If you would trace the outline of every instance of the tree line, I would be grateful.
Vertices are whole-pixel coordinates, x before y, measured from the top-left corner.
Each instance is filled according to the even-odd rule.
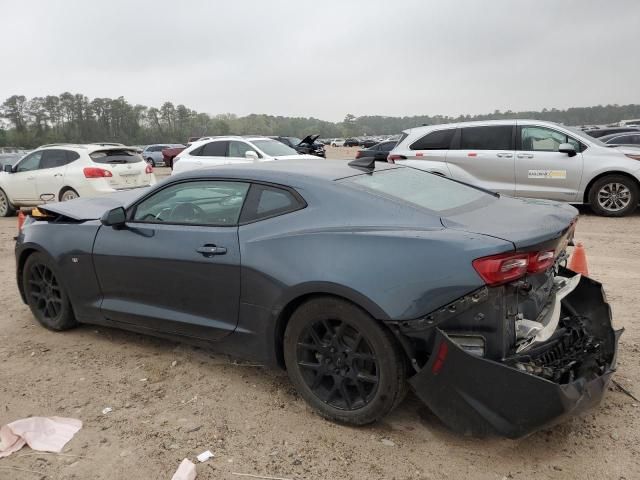
[[[211,115],[193,110],[184,105],[165,102],[159,108],[130,103],[123,97],[89,99],[86,95],[66,92],[59,95],[28,98],[23,95],[11,95],[0,106],[0,146],[14,146],[32,148],[42,144],[63,142],[82,143],[111,141],[134,145],[157,143],[182,143],[193,136],[238,134],[283,135],[303,137],[309,134],[319,134],[322,138],[393,134],[415,126],[475,120],[521,118],[529,118],[552,121],[569,125],[604,124],[616,122],[622,119],[640,118],[640,105],[612,105],[517,112],[497,110],[490,114],[453,116],[429,115],[399,117],[346,115],[342,122],[329,122],[314,118],[290,117],[255,114],[240,117],[231,113]]]

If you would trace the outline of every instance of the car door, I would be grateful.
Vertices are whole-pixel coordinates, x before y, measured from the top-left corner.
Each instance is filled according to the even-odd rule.
[[[59,193],[65,185],[65,173],[68,163],[74,158],[79,158],[78,153],[57,149],[48,149],[43,151],[39,169],[34,171],[37,199],[45,201],[55,200],[59,200]]]
[[[215,141],[212,141],[198,148],[191,154],[193,157],[193,163],[196,168],[211,166],[222,165],[228,163],[227,156],[229,141],[219,140]]]
[[[576,201],[582,176],[583,168],[582,143],[563,132],[549,127],[526,123],[517,125],[517,148],[515,165],[516,171],[516,196],[534,198],[548,199],[569,202]],[[570,143],[576,147],[576,155],[571,157],[567,154],[558,151],[559,144]]]
[[[27,155],[14,166],[11,176],[6,186],[8,195],[11,201],[20,204],[31,204],[36,203],[39,199],[36,186],[36,173],[40,166],[40,162],[43,154],[42,150]]]
[[[232,140],[228,142],[228,148],[227,155],[228,163],[252,163],[253,160],[247,159],[245,155],[247,151],[256,151],[253,147],[245,142]]]
[[[462,127],[457,130],[449,150],[446,156],[446,162],[452,178],[493,191],[509,195],[513,195],[515,191],[514,153],[514,135],[515,125],[506,124],[489,125]]]
[[[126,228],[100,227],[96,238],[93,255],[96,274],[103,293],[101,308],[106,318],[123,326],[129,325],[157,331],[211,340],[220,339],[233,331],[237,323],[240,289],[240,255],[238,239],[238,219],[250,184],[244,182],[207,180],[195,180],[170,184],[145,198],[127,212],[128,218]]]

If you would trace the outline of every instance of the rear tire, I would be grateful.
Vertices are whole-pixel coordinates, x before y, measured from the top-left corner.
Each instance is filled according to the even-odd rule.
[[[74,189],[70,188],[65,188],[60,194],[60,201],[62,202],[72,200],[76,198],[79,198],[79,195]]]
[[[9,217],[15,215],[16,211],[14,206],[10,202],[8,197],[4,191],[0,188],[0,217]]]
[[[592,209],[596,214],[611,217],[620,217],[628,215],[634,212],[638,206],[639,198],[638,185],[631,179],[623,175],[617,175],[607,175],[597,180],[592,186],[589,192],[589,202]]]
[[[360,308],[344,300],[330,297],[320,297],[302,304],[293,314],[287,326],[284,337],[284,357],[289,377],[299,393],[320,415],[330,420],[355,425],[362,425],[375,422],[389,413],[400,403],[406,392],[406,363],[392,334]]]
[[[58,331],[66,330],[75,327],[77,323],[74,316],[69,298],[64,288],[59,282],[54,262],[42,253],[36,252],[29,256],[24,266],[22,275],[23,289],[28,304],[34,316],[40,324],[51,330]]]

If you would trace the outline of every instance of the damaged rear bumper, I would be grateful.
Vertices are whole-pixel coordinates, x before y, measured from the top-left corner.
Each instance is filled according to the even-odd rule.
[[[623,330],[614,331],[611,324],[611,311],[603,293],[601,283],[582,277],[575,289],[562,300],[563,311],[578,321],[588,340],[580,339],[579,348],[573,349],[567,359],[562,358],[563,349],[571,349],[574,336],[569,333],[551,340],[537,347],[535,357],[527,358],[527,353],[519,353],[502,361],[491,360],[474,355],[464,350],[441,329],[436,329],[433,353],[420,371],[409,380],[418,397],[450,428],[458,433],[482,436],[496,434],[512,438],[521,437],[598,404],[603,396],[615,368],[618,339]],[[562,378],[554,379],[541,373],[552,369],[547,366],[559,363],[566,363],[557,370],[564,372]]]

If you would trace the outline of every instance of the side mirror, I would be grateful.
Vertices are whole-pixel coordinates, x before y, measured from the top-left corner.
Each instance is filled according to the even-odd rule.
[[[108,211],[103,214],[100,220],[102,225],[116,227],[123,227],[126,222],[126,210],[122,207],[117,207]]]
[[[565,153],[570,157],[576,156],[577,153],[574,145],[569,143],[564,143],[559,145],[558,150],[559,152],[564,153]]]
[[[7,173],[13,173],[13,166],[10,164],[4,164],[3,167],[3,171]]]
[[[257,161],[259,157],[258,158],[258,154],[255,151],[251,150],[249,150],[245,152],[245,158],[253,161]]]

